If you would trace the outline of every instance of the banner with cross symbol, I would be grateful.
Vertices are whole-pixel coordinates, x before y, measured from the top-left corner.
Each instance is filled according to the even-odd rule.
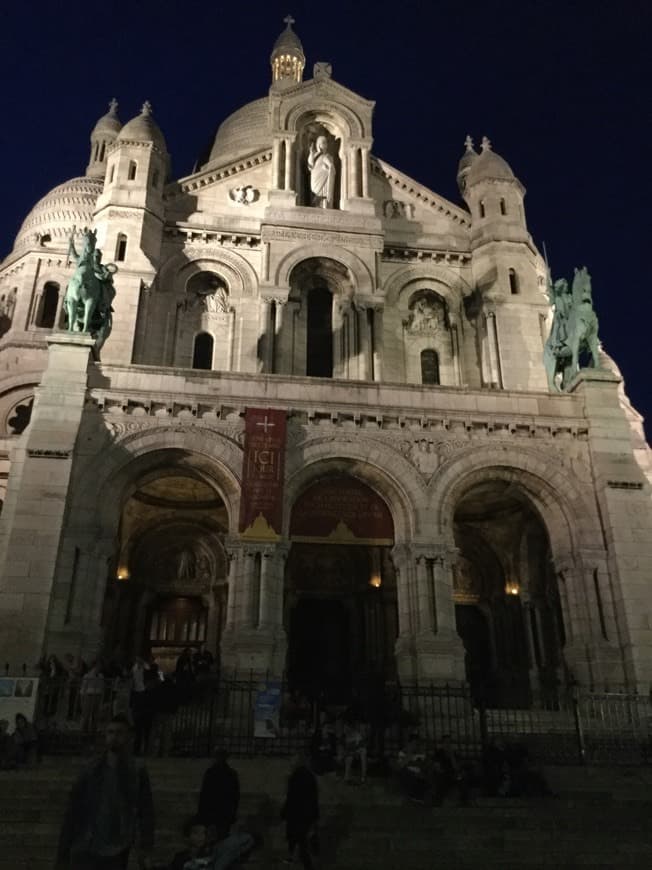
[[[245,438],[239,530],[242,537],[255,540],[276,540],[281,536],[283,517],[283,495],[286,431],[286,410],[246,408],[245,413]]]

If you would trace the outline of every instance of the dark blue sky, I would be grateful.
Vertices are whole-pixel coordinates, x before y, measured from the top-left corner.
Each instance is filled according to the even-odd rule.
[[[144,99],[150,99],[167,140],[176,176],[188,174],[212,130],[230,111],[268,92],[270,50],[288,11],[292,11],[307,57],[307,74],[316,60],[332,61],[335,79],[376,102],[374,152],[439,193],[458,202],[455,174],[465,135],[488,135],[528,189],[526,207],[530,231],[539,246],[545,240],[555,276],[572,275],[573,265],[589,266],[604,345],[622,368],[632,402],[648,418],[652,413],[652,392],[649,387],[652,306],[646,264],[649,260],[651,189],[648,166],[652,131],[649,33],[652,26],[652,4],[647,0],[575,2],[571,0],[484,0],[423,0],[419,2],[282,1],[225,3],[220,0],[150,0],[37,3],[3,4],[0,13],[0,159],[3,207],[0,213],[0,257],[8,252],[21,221],[37,199],[60,182],[85,171],[90,130],[112,96],[118,97],[122,122],[137,113]]]

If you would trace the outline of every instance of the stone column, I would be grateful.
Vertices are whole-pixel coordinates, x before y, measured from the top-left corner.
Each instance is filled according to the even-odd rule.
[[[362,148],[361,151],[362,175],[362,195],[365,199],[369,197],[369,148]]]
[[[0,527],[0,661],[16,665],[37,662],[44,650],[47,615],[62,623],[66,600],[50,600],[60,544],[76,441],[85,403],[89,357],[94,341],[86,335],[56,333],[48,336],[48,362],[36,394],[30,426],[13,451],[10,477]]]
[[[383,309],[377,306],[374,310],[374,330],[373,353],[373,365],[374,381],[382,381],[383,339]]]
[[[285,141],[285,157],[284,180],[284,188],[288,191],[292,189],[292,172],[294,149],[292,139],[288,138]]]
[[[452,569],[458,551],[430,545],[414,545],[413,549],[417,564],[418,577],[425,590],[419,595],[420,625],[416,643],[417,671],[420,679],[452,683],[464,681],[464,653],[462,641],[456,630],[453,593]]]
[[[364,381],[368,381],[371,379],[372,363],[371,355],[372,351],[370,344],[370,333],[368,317],[368,312],[366,307],[357,307],[356,312],[358,319],[358,332],[360,340],[359,357],[359,378]]]
[[[416,610],[411,603],[413,582],[410,548],[408,544],[398,543],[392,548],[391,555],[396,574],[398,614],[398,636],[395,646],[396,667],[400,678],[405,681],[414,680],[415,670],[414,636],[417,630],[416,619]]]
[[[451,328],[451,340],[453,360],[456,381],[456,385],[461,386],[463,382],[461,364],[461,356],[460,351],[458,325],[456,320],[452,317],[450,318]]]

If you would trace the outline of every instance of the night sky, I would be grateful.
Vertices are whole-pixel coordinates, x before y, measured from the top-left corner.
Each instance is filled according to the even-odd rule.
[[[652,206],[649,160],[652,129],[649,33],[652,27],[651,0],[573,2],[520,0],[424,0],[420,3],[292,1],[223,3],[217,0],[143,0],[3,3],[0,13],[0,158],[3,207],[0,211],[0,257],[9,252],[18,227],[34,203],[56,184],[85,172],[89,132],[113,95],[118,99],[123,123],[139,112],[143,99],[149,99],[169,145],[175,177],[187,175],[217,124],[233,110],[267,93],[270,81],[269,54],[287,13],[292,12],[307,57],[306,78],[317,60],[332,62],[334,79],[375,102],[374,153],[440,194],[459,203],[455,174],[467,131],[478,141],[485,133],[525,185],[528,227],[539,248],[545,242],[555,277],[571,277],[574,265],[589,266],[603,344],[621,367],[632,403],[648,418],[652,416],[652,393],[647,381],[652,334],[652,288],[645,268],[650,258],[650,210]]]

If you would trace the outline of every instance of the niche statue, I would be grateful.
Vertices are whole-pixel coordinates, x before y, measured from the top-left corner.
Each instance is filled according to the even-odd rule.
[[[553,283],[549,275],[548,282],[548,296],[554,312],[550,333],[545,345],[543,357],[549,388],[556,391],[567,389],[572,379],[580,368],[580,353],[587,352],[591,359],[590,368],[599,368],[598,319],[593,307],[591,280],[587,268],[575,269],[571,289],[565,279],[558,280]],[[561,385],[557,384],[557,374],[561,374]]]
[[[307,162],[310,172],[311,206],[325,208],[334,208],[334,203],[336,172],[335,162],[328,150],[328,140],[326,136],[320,134],[310,146]]]

